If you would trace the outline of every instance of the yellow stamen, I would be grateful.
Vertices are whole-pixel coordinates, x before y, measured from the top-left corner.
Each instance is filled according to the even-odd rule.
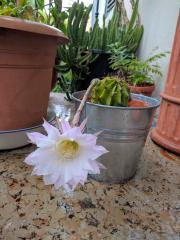
[[[61,140],[63,141],[58,141],[56,144],[56,149],[61,156],[62,156],[64,160],[71,160],[76,157],[77,153],[79,149],[79,145],[76,141],[72,140]]]

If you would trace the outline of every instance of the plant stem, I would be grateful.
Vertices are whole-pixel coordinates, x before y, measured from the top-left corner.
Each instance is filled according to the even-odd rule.
[[[20,3],[20,1],[18,0],[16,0],[16,7],[19,7]]]
[[[89,86],[84,95],[79,106],[79,107],[76,112],[72,122],[72,126],[74,127],[78,126],[79,120],[80,120],[80,116],[84,106],[91,91],[94,86],[99,80],[100,79],[93,79],[91,82],[90,86]]]

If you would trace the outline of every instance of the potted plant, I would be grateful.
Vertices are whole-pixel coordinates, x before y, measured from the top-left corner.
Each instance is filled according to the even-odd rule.
[[[161,94],[162,99],[157,123],[156,128],[152,130],[151,137],[154,141],[163,147],[180,155],[180,43],[180,13],[179,15],[174,40],[171,57],[169,67],[167,79],[164,90]]]
[[[116,70],[118,75],[121,77],[124,77],[129,85],[130,89],[132,93],[139,93],[143,94],[147,96],[151,96],[155,88],[155,83],[154,79],[155,75],[158,76],[162,76],[161,70],[159,65],[157,61],[163,57],[165,57],[167,53],[162,53],[156,54],[150,57],[146,60],[145,61],[141,60],[133,54],[129,53],[128,49],[115,45],[117,46],[112,46],[112,55],[110,59],[110,61],[112,69]]]
[[[86,78],[89,84],[93,78],[100,78],[104,77],[108,74],[114,72],[110,66],[109,61],[110,56],[111,58],[112,52],[112,46],[117,44],[127,48],[129,52],[135,54],[139,46],[143,33],[143,27],[138,21],[138,8],[139,0],[136,0],[133,5],[133,10],[132,15],[129,21],[124,21],[125,13],[122,5],[115,5],[114,12],[112,17],[108,23],[108,25],[106,21],[105,16],[103,16],[103,24],[100,28],[97,18],[95,24],[91,32],[93,41],[91,42],[90,49],[92,49],[92,54],[98,57],[89,65],[90,73]]]
[[[81,90],[83,88],[83,84],[85,77],[89,71],[89,65],[94,59],[91,52],[87,50],[90,40],[90,36],[87,27],[90,14],[92,8],[92,4],[87,7],[82,3],[74,2],[72,6],[68,11],[68,16],[67,23],[65,26],[64,32],[69,37],[70,41],[67,45],[59,47],[58,54],[59,63],[56,65],[56,69],[59,74],[58,79],[60,85],[62,89],[66,94],[68,99],[71,100],[71,93],[77,90]]]
[[[21,1],[15,1],[9,0],[11,1],[6,0],[2,0],[0,6],[0,15],[3,16],[3,15],[6,16],[18,17],[19,18],[31,20],[35,21],[37,18],[36,11],[33,11],[33,3],[27,0]]]
[[[138,0],[137,0],[134,6],[132,16],[128,24],[123,23],[122,9],[115,8],[113,17],[106,26],[105,15],[103,18],[103,26],[100,27],[97,19],[92,29],[88,29],[88,21],[92,7],[92,5],[87,7],[82,3],[75,2],[68,11],[68,18],[64,33],[70,38],[70,43],[65,46],[61,46],[59,49],[59,62],[56,67],[56,70],[59,71],[59,83],[61,87],[66,93],[68,99],[71,99],[71,93],[87,88],[93,78],[106,76],[109,72],[113,72],[109,65],[109,58],[111,54],[110,45],[116,42],[120,42],[120,44],[127,47],[131,52],[135,53],[140,43],[143,32],[143,26],[137,23],[136,22],[138,14]]]
[[[52,82],[52,75],[58,44],[68,43],[68,38],[59,30],[44,24],[37,23],[12,17],[2,16],[1,15],[0,20],[1,33],[0,31],[0,46],[2,50],[0,54],[0,74],[2,78],[0,84],[0,111],[1,115],[0,124],[0,130],[2,131],[20,129],[34,126],[42,122],[43,117],[46,117],[48,101]],[[12,15],[15,11],[17,18],[19,15],[19,9],[24,10],[22,17],[27,17],[25,13],[29,13],[29,9],[26,5],[10,9],[9,15]],[[28,12],[24,12],[26,8]],[[8,10],[9,6],[5,9]],[[0,14],[4,14],[1,11]],[[5,10],[4,8],[0,10]]]
[[[48,4],[45,3],[45,0],[36,0],[32,1],[26,0],[21,1],[7,0],[3,0],[0,6],[0,16],[9,16],[38,22],[46,24],[57,28],[64,31],[67,17],[68,16],[66,11],[62,11],[62,0],[55,0],[54,3],[51,2]],[[53,71],[52,82],[52,89],[56,86],[57,80],[57,73],[54,67]],[[55,64],[57,64],[57,56],[56,59]],[[47,9],[48,6],[48,11]]]
[[[101,175],[94,175],[96,180],[110,182],[124,182],[131,178],[135,174],[138,161],[139,161],[141,154],[148,132],[149,131],[155,110],[159,105],[159,101],[155,99],[141,95],[135,94],[130,94],[128,84],[122,79],[115,77],[108,77],[97,82],[97,83],[93,88],[86,104],[82,115],[82,119],[88,116],[87,133],[93,133],[101,131],[98,142],[107,149],[109,153],[99,158],[99,162],[103,164],[107,169],[102,171]],[[76,109],[77,109],[84,94],[84,90],[73,94],[73,98],[75,102]]]

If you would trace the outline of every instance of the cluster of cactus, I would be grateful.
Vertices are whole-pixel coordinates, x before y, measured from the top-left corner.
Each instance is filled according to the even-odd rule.
[[[143,35],[144,30],[143,25],[142,26],[139,22],[138,15],[138,10],[139,0],[135,0],[132,6],[133,8],[132,14],[130,19],[128,23],[126,24],[122,24],[120,28],[121,28],[120,34],[119,37],[119,41],[118,41],[122,47],[126,47],[129,53],[131,53],[135,54],[138,48]]]
[[[109,45],[117,41],[118,41],[119,34],[119,30],[118,26],[120,22],[120,15],[117,10],[117,8],[115,8],[114,11],[114,13],[112,18],[108,23],[106,27],[106,19],[104,14],[103,18],[103,22],[102,29],[99,25],[98,19],[97,18],[93,27],[90,32],[90,37],[89,48],[92,49],[99,49],[103,51],[108,51]]]
[[[92,5],[89,5],[89,7],[86,7],[83,2],[79,3],[80,2],[74,2],[71,8],[69,9],[67,22],[65,31],[63,32],[69,37],[70,41],[68,45],[63,46],[61,45],[58,50],[58,56],[60,60],[59,64],[56,66],[56,70],[60,73],[60,82],[61,86],[67,93],[68,89],[70,93],[75,92],[73,91],[79,90],[78,84],[82,81],[89,71],[89,65],[95,58],[89,50],[88,52],[89,36],[90,36],[87,28],[91,10],[92,10]],[[70,86],[67,86],[66,82],[70,82]],[[71,76],[70,79],[66,79],[66,76]]]
[[[117,32],[117,28],[119,17],[116,10],[112,18],[109,22],[108,27],[105,26],[105,17],[104,17],[102,29],[99,25],[97,20],[92,30],[88,31],[88,22],[92,8],[92,4],[86,7],[83,2],[74,2],[72,6],[68,12],[68,17],[66,27],[63,31],[70,39],[70,43],[64,46],[62,45],[59,47],[58,52],[59,63],[56,65],[56,69],[59,74],[59,82],[61,87],[66,93],[69,92],[71,93],[75,91],[79,90],[82,80],[86,77],[89,72],[89,64],[93,62],[97,57],[97,55],[93,55],[91,51],[92,49],[96,49],[105,50],[109,44],[118,39]],[[66,79],[70,76],[71,79]]]
[[[92,8],[92,4],[87,7],[83,3],[78,1],[73,3],[72,7],[68,11],[68,16],[63,32],[70,38],[70,43],[64,46],[60,45],[58,52],[58,57],[59,61],[56,67],[59,77],[59,83],[62,89],[70,96],[69,93],[80,90],[82,86],[82,82],[86,77],[89,73],[89,66],[98,56],[97,54],[93,54],[92,51],[93,49],[97,49],[101,51],[111,51],[112,45],[117,42],[122,46],[132,52],[136,51],[142,37],[143,27],[137,24],[138,10],[138,0],[136,0],[135,3],[132,16],[128,24],[124,24],[122,8],[115,7],[113,16],[106,26],[105,15],[103,18],[103,25],[101,28],[97,19],[93,27],[88,32],[88,22]]]
[[[91,94],[91,102],[96,103],[94,104],[99,104],[113,106],[124,106],[124,107],[128,106],[128,103],[130,99],[130,93],[129,88],[127,84],[124,80],[119,78],[115,76],[111,76],[113,77],[105,77],[104,79],[97,81],[96,85],[93,88]]]
[[[91,40],[89,44],[90,49],[100,49],[104,51],[109,51],[112,44],[119,43],[120,46],[123,47],[127,48],[130,53],[135,53],[137,49],[139,46],[143,33],[143,26],[139,24],[138,23],[138,8],[139,0],[136,0],[134,3],[132,15],[129,21],[130,22],[125,23],[125,19],[124,21],[125,16],[122,5],[118,6],[115,7],[113,15],[111,19],[108,23],[107,26],[105,21],[106,19],[104,14],[103,18],[103,22],[102,29],[99,25],[98,20],[97,18],[93,28],[92,30],[91,28],[90,37]]]

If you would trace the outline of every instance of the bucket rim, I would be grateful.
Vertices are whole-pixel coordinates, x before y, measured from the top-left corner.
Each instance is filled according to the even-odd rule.
[[[160,105],[160,100],[140,94],[136,94],[132,93],[131,94],[132,99],[136,100],[140,100],[142,101],[146,99],[145,103],[146,102],[151,104],[150,106],[140,107],[128,107],[114,106],[110,106],[106,105],[98,104],[87,102],[86,103],[87,105],[92,106],[108,109],[118,109],[126,111],[129,110],[141,110],[154,109],[159,107]],[[76,97],[77,94],[81,94],[85,93],[85,90],[81,91],[78,91],[73,93],[72,96],[73,101],[81,102],[81,100]]]

